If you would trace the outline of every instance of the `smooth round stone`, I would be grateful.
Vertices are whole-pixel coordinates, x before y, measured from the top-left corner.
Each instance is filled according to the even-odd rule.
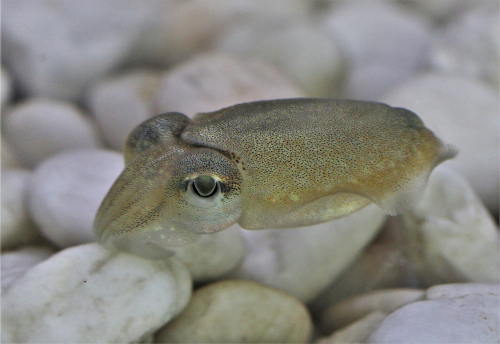
[[[27,192],[28,184],[32,176],[32,172],[18,169],[2,169],[1,176],[1,245],[2,252],[19,246],[37,242],[41,239],[40,232],[36,229],[28,211],[27,198]]]
[[[263,231],[242,230],[248,250],[244,262],[230,275],[234,278],[253,280],[288,292],[307,303],[313,299],[347,267],[351,264],[375,235],[385,218],[385,213],[372,203],[363,209],[346,217],[329,222],[307,227],[284,229],[271,229]]]
[[[6,103],[10,100],[12,93],[12,81],[9,73],[4,66],[1,66],[0,73],[0,88],[1,86],[0,95],[0,107],[3,109]]]
[[[156,114],[153,106],[155,102],[160,81],[160,77],[158,71],[146,70],[137,70],[130,73],[107,79],[93,85],[88,96],[88,105],[91,110],[104,137],[111,147],[117,150],[122,150],[127,137],[133,128],[143,121]]]
[[[413,289],[387,289],[383,290],[378,290],[355,296],[344,300],[329,307],[321,316],[321,323],[323,331],[330,332],[334,329],[341,328],[352,323],[373,312],[380,311],[388,314],[405,305],[423,299],[425,294],[423,290]]]
[[[182,61],[200,52],[212,49],[217,37],[233,30],[242,23],[255,23],[263,25],[270,23],[294,22],[305,17],[314,3],[300,0],[275,0],[271,1],[261,0],[248,1],[244,0],[213,0],[209,1],[199,0],[191,1],[159,1],[161,8],[156,16],[152,17],[141,37],[147,37],[147,39],[138,39],[132,53],[132,60],[141,63],[149,63],[166,66],[174,62]]]
[[[54,243],[61,247],[66,247],[95,241],[92,228],[94,218],[100,204],[113,183],[122,171],[124,166],[123,157],[117,152],[102,150],[77,150],[62,153],[44,161],[34,172],[30,185],[29,194],[29,210],[34,220],[44,235]]]
[[[134,41],[142,37],[141,30],[157,12],[158,1],[140,1],[128,0],[103,2],[99,0],[74,0],[69,2],[61,0],[41,1],[20,0],[5,2],[2,7],[4,18],[2,22],[2,32],[3,58],[24,92],[29,95],[76,100],[81,98],[83,92],[90,82],[106,73],[123,62]]]
[[[1,283],[2,293],[9,288],[11,284],[25,273],[28,269],[50,257],[55,252],[51,248],[39,246],[27,246],[15,251],[10,251],[1,255]]]
[[[226,35],[221,37],[217,45],[218,49],[226,51],[243,56],[255,56],[271,64],[295,81],[308,96],[319,97],[327,97],[337,93],[339,88],[346,68],[345,57],[336,43],[316,26],[308,23],[299,23],[293,22],[283,26],[263,27],[255,23],[234,30],[228,31]]]
[[[158,99],[158,113],[172,111],[178,111],[192,118],[196,113],[213,111],[240,103],[259,100],[300,97],[304,95],[291,82],[273,68],[259,60],[250,58],[236,57],[221,53],[209,53],[196,56],[184,63],[168,71],[163,77]]]
[[[372,333],[367,343],[497,343],[500,333],[500,319],[499,315],[500,303],[498,293],[494,294],[468,295],[455,298],[446,298],[417,302],[404,306],[388,316],[382,323],[379,328]]]
[[[345,97],[364,100],[375,100],[402,81],[407,79],[422,67],[426,56],[426,50],[430,43],[430,25],[414,13],[404,10],[392,2],[370,1],[350,1],[335,7],[323,17],[323,26],[326,32],[340,44],[345,51],[350,67],[345,86]]]
[[[494,295],[499,295],[499,287],[498,283],[463,283],[461,284],[447,284],[434,286],[430,288],[426,291],[426,298],[430,300],[434,299],[451,298],[457,298],[472,294],[487,295],[489,294]]]
[[[438,167],[433,171],[426,191],[421,201],[416,208],[406,214],[402,215],[405,222],[408,234],[408,238],[414,245],[408,248],[411,255],[421,269],[419,273],[425,285],[458,281],[471,282],[499,282],[500,262],[499,258],[500,246],[498,227],[488,211],[464,178],[444,165]]]
[[[499,97],[498,92],[481,82],[461,77],[444,75],[433,73],[418,76],[399,86],[380,100],[392,106],[403,107],[415,112],[434,133],[445,142],[455,145],[459,150],[458,156],[452,160],[445,163],[468,179],[485,204],[493,211],[498,211],[499,206],[500,180],[500,174],[498,160],[500,118]]]
[[[110,343],[119,342],[125,343],[134,342],[147,337],[179,313],[188,303],[191,293],[191,281],[190,276],[184,265],[174,258],[156,261],[145,260],[129,254],[112,252],[94,243],[70,248],[62,251],[30,269],[6,290],[2,298],[2,342],[57,342],[70,343],[85,342],[89,343],[104,342]]]
[[[365,343],[371,334],[382,322],[387,317],[386,313],[379,311],[374,311],[355,322],[335,332],[328,337],[318,340],[316,344],[334,344],[357,343]]]
[[[237,268],[237,267],[245,257],[246,247],[238,226],[234,225],[226,229],[226,230],[208,235],[202,235],[195,242],[183,247],[173,247],[168,249],[174,252],[176,257],[183,262],[190,272],[194,282],[201,283],[215,280],[222,277]]]
[[[312,330],[312,322],[306,307],[292,296],[281,291],[248,281],[229,280],[211,284],[195,291],[187,308],[175,319],[156,334],[156,342],[161,343],[169,342],[214,343],[306,343],[310,337]]]
[[[71,103],[48,99],[37,98],[26,101],[11,108],[4,118],[4,134],[11,147],[24,166],[32,168],[45,159],[61,151],[80,148],[97,148],[101,143],[93,120]]]
[[[497,2],[477,7],[453,19],[442,29],[437,32],[429,58],[431,66],[438,71],[453,75],[460,75],[476,79],[481,79],[491,83],[499,88],[500,30],[499,7]]]

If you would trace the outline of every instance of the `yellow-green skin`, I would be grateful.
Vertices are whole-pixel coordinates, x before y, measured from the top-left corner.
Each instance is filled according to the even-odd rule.
[[[214,112],[199,114],[192,120],[179,113],[162,114],[145,121],[131,132],[125,146],[126,167],[102,203],[95,220],[94,228],[98,241],[109,247],[115,248],[153,259],[169,256],[168,247],[181,246],[193,241],[201,234],[218,232],[236,223],[247,229],[285,228],[303,226],[327,221],[350,214],[373,202],[393,216],[411,209],[419,200],[425,188],[429,174],[436,165],[456,154],[454,148],[444,144],[427,129],[417,115],[405,109],[391,107],[382,103],[342,100],[300,98],[254,102],[237,105]],[[199,207],[188,202],[180,185],[184,179],[199,175],[216,175],[225,187],[221,201],[209,206]]]

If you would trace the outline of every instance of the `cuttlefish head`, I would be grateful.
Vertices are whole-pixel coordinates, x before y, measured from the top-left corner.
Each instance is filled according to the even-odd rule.
[[[107,247],[121,250],[149,259],[160,259],[170,255],[169,247],[183,246],[195,240],[200,234],[213,233],[225,229],[235,223],[240,214],[241,175],[233,161],[222,153],[215,150],[177,142],[175,135],[157,135],[156,128],[148,128],[147,124],[140,127],[144,135],[132,132],[125,153],[127,160],[125,169],[115,182],[100,206],[94,224],[94,231],[99,242]],[[146,141],[137,143],[136,139]]]

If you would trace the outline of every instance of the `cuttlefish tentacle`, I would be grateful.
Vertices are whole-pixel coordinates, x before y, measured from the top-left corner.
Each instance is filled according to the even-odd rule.
[[[245,229],[258,229],[296,227],[327,221],[350,214],[373,202],[392,215],[404,212],[415,206],[423,193],[429,174],[436,165],[456,155],[456,149],[440,141],[412,111],[374,102],[303,98],[254,102],[237,105],[210,113],[199,114],[191,120],[181,113],[169,113],[156,116],[142,123],[131,132],[125,145],[126,168],[112,187],[97,213],[94,228],[98,240],[105,245],[152,259],[169,256],[168,247],[184,245],[194,241],[199,235],[217,232],[237,222]]]

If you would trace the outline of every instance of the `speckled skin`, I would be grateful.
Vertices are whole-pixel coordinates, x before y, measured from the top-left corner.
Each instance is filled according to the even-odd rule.
[[[166,256],[166,247],[183,245],[195,240],[199,234],[218,232],[236,222],[247,229],[281,228],[302,226],[327,221],[350,214],[374,201],[391,216],[412,208],[418,201],[424,190],[429,174],[436,165],[457,154],[452,147],[444,144],[429,131],[415,114],[407,110],[373,102],[306,98],[254,102],[237,105],[210,113],[199,114],[192,120],[179,113],[169,113],[157,116],[141,124],[130,134],[125,147],[126,167],[102,203],[94,225],[97,238],[101,243],[149,258],[160,258]],[[186,177],[204,174],[217,175],[223,183],[224,193],[221,201],[209,207],[197,207],[186,201],[179,186]]]

